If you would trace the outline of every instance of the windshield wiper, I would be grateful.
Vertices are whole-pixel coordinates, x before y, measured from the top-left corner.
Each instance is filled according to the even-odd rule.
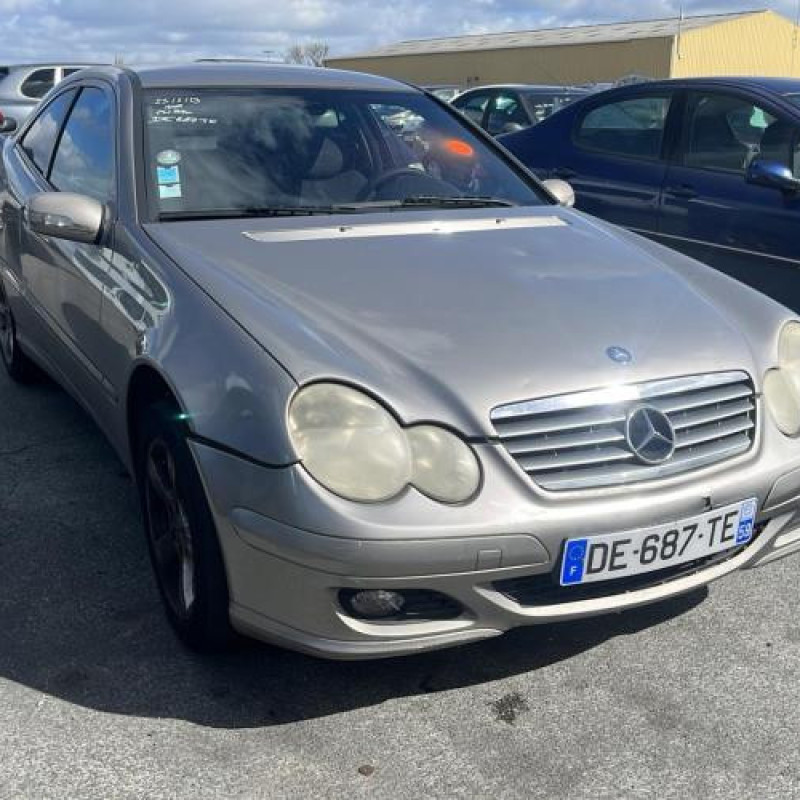
[[[512,207],[516,204],[506,200],[485,196],[411,196],[398,200],[394,200],[344,204],[312,206],[275,206],[217,209],[207,209],[161,212],[158,216],[158,221],[204,220],[246,218],[266,218],[363,213],[373,210],[388,211],[413,208],[463,208]]]
[[[460,207],[469,208],[494,207],[514,207],[514,203],[500,198],[485,196],[409,196],[398,202],[399,207],[440,207],[444,208],[451,207],[456,208]]]
[[[474,208],[497,207],[514,207],[514,203],[503,199],[486,196],[409,196],[399,200],[369,201],[347,205],[334,206],[337,212],[366,211],[374,210],[385,211],[419,208]]]
[[[254,207],[222,209],[207,209],[161,212],[158,216],[158,221],[204,220],[246,218],[267,218],[301,216],[328,215],[339,213],[357,213],[359,209],[353,206],[276,206]]]

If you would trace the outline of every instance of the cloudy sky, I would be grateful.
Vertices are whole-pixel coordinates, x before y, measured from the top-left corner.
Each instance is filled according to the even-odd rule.
[[[602,3],[583,0],[135,0],[0,0],[0,63],[35,60],[73,60],[110,61],[118,54],[131,63],[183,60],[196,57],[223,56],[272,57],[283,54],[292,43],[314,40],[328,41],[333,54],[344,54],[403,39],[633,19],[668,17],[678,14],[679,0],[606,0]],[[743,10],[766,5],[794,18],[799,0],[727,2],[684,0],[687,15]]]

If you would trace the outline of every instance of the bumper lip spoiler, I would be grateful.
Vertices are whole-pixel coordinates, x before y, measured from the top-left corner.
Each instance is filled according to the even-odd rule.
[[[390,640],[381,639],[350,641],[330,639],[311,635],[264,616],[252,610],[233,603],[230,610],[232,624],[239,632],[271,643],[275,643],[315,657],[336,660],[370,660],[410,655],[482,641],[502,635],[504,631],[491,628],[477,628]]]

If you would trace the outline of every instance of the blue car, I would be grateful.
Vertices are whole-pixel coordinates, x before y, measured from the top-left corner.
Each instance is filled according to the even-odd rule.
[[[579,209],[653,238],[717,268],[757,288],[795,310],[800,310],[800,151],[800,81],[774,78],[713,78],[651,82],[606,91],[576,102],[531,129],[501,137],[501,142],[540,177],[569,180],[575,190]]]

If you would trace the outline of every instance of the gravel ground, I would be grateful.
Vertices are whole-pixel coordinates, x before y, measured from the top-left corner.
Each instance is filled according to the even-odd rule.
[[[228,657],[200,658],[179,647],[164,622],[149,567],[132,484],[91,422],[65,394],[48,382],[20,390],[1,376],[0,389],[0,798],[11,800],[59,798],[407,798],[705,798],[800,798],[800,625],[796,558],[733,576],[709,589],[662,605],[592,621],[522,630],[476,646],[387,662],[329,663],[255,644]]]

